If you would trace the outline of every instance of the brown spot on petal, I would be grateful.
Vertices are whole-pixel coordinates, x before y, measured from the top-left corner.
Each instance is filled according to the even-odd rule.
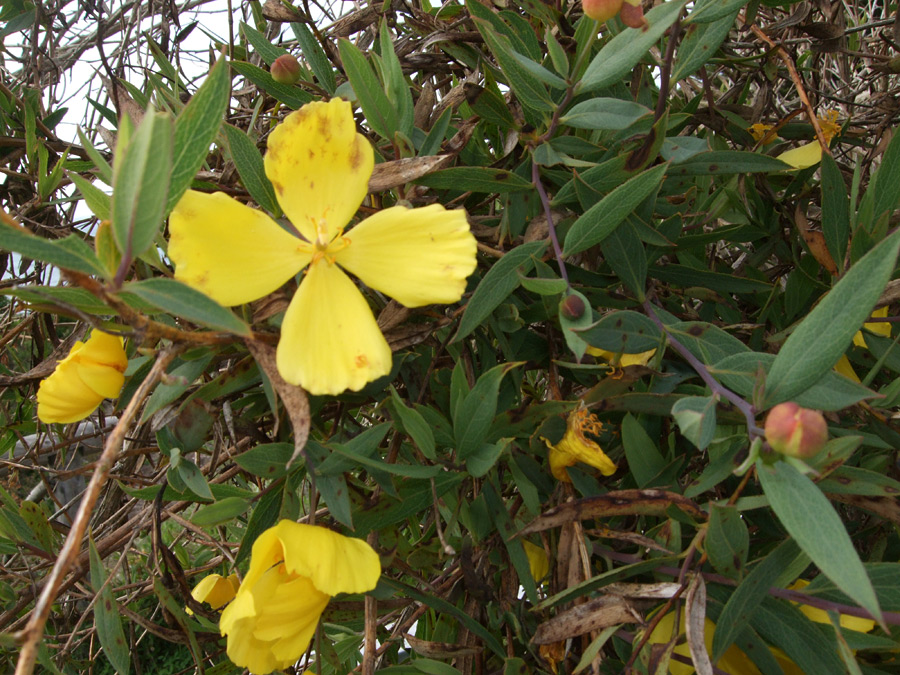
[[[362,161],[362,153],[360,147],[360,139],[356,138],[353,144],[351,153],[349,159],[351,170],[355,171],[358,170]]]
[[[355,359],[356,365],[358,368],[362,368],[367,367],[369,362],[367,357],[362,354],[358,354]]]

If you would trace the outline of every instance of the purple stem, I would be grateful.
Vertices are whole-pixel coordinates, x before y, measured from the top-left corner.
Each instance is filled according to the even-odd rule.
[[[561,276],[566,282],[568,287],[570,285],[566,267],[553,220],[552,215],[549,198],[540,178],[540,172],[539,165],[535,162],[532,163],[532,177],[542,203],[548,227],[550,237],[559,267]]]

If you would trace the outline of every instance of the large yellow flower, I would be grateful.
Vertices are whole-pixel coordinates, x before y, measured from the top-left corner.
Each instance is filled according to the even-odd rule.
[[[566,469],[580,461],[599,469],[604,476],[612,476],[617,468],[616,464],[607,456],[596,442],[586,437],[585,432],[596,434],[602,430],[602,423],[584,407],[570,413],[567,419],[567,429],[562,439],[555,446],[546,438],[542,438],[549,449],[549,460],[552,475],[560,481],[572,482]]]
[[[233,601],[224,609],[220,622],[221,634],[227,636],[227,653],[232,662],[258,675],[286,668],[297,661],[307,649],[322,613],[331,597],[339,593],[361,593],[374,588],[381,573],[380,561],[376,552],[364,541],[343,536],[324,528],[283,520],[259,536],[252,546],[250,568]]]
[[[127,366],[127,359],[122,338],[95,330],[86,342],[77,341],[64,359],[60,361],[52,374],[40,383],[37,394],[38,418],[44,423],[71,423],[85,418],[95,411],[104,398],[117,398],[124,383],[124,372]]]
[[[270,135],[264,164],[281,206],[293,226],[293,233],[260,211],[251,208],[222,193],[206,194],[189,190],[171,213],[169,256],[176,266],[175,277],[229,307],[265,297],[306,267],[305,275],[284,317],[277,353],[277,368],[284,379],[315,394],[333,394],[360,389],[367,383],[391,372],[392,354],[363,295],[341,268],[351,272],[367,286],[388,295],[407,307],[457,302],[465,290],[466,280],[476,266],[476,245],[463,210],[447,210],[437,204],[414,209],[396,206],[377,212],[344,234],[345,228],[363,201],[374,165],[373,147],[355,129],[350,104],[335,98],[327,103],[313,102],[292,113]]]

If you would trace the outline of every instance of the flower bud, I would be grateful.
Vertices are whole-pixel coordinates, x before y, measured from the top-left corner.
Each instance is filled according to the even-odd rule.
[[[569,295],[560,301],[560,312],[565,318],[574,321],[579,319],[584,315],[585,309],[585,304],[581,297],[577,295]]]
[[[270,72],[274,80],[278,83],[288,85],[296,83],[300,78],[300,65],[296,58],[289,54],[284,54],[276,59],[272,64],[270,68]]]
[[[828,438],[827,424],[822,414],[818,411],[802,408],[794,402],[786,402],[777,405],[770,410],[764,425],[766,440],[775,451],[788,456],[805,459],[815,456],[825,444]]]
[[[648,25],[644,17],[642,6],[640,0],[633,4],[629,0],[625,0],[622,5],[619,16],[623,23],[629,27],[639,29],[646,29]]]
[[[603,23],[615,16],[621,8],[623,3],[622,0],[583,0],[583,8],[584,12],[588,17],[597,21]]]

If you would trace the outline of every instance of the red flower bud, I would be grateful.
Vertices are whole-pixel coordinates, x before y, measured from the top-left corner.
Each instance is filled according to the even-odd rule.
[[[788,456],[806,459],[815,456],[822,448],[828,440],[828,431],[826,422],[822,414],[818,411],[802,408],[794,402],[785,402],[777,405],[770,410],[764,425],[766,439],[773,450]]]
[[[276,59],[272,64],[270,68],[270,72],[274,80],[278,83],[288,85],[296,83],[300,78],[300,65],[296,58],[289,54],[284,54]]]
[[[621,7],[620,18],[625,25],[632,28],[646,29],[648,25],[644,17],[641,2],[639,1],[635,4],[625,0]]]
[[[566,318],[573,321],[579,319],[584,315],[585,309],[585,304],[581,297],[574,295],[569,295],[560,301],[560,310],[562,315]]]
[[[613,17],[618,13],[622,6],[624,0],[583,0],[583,9],[585,14],[589,17],[601,23],[605,22]]]

